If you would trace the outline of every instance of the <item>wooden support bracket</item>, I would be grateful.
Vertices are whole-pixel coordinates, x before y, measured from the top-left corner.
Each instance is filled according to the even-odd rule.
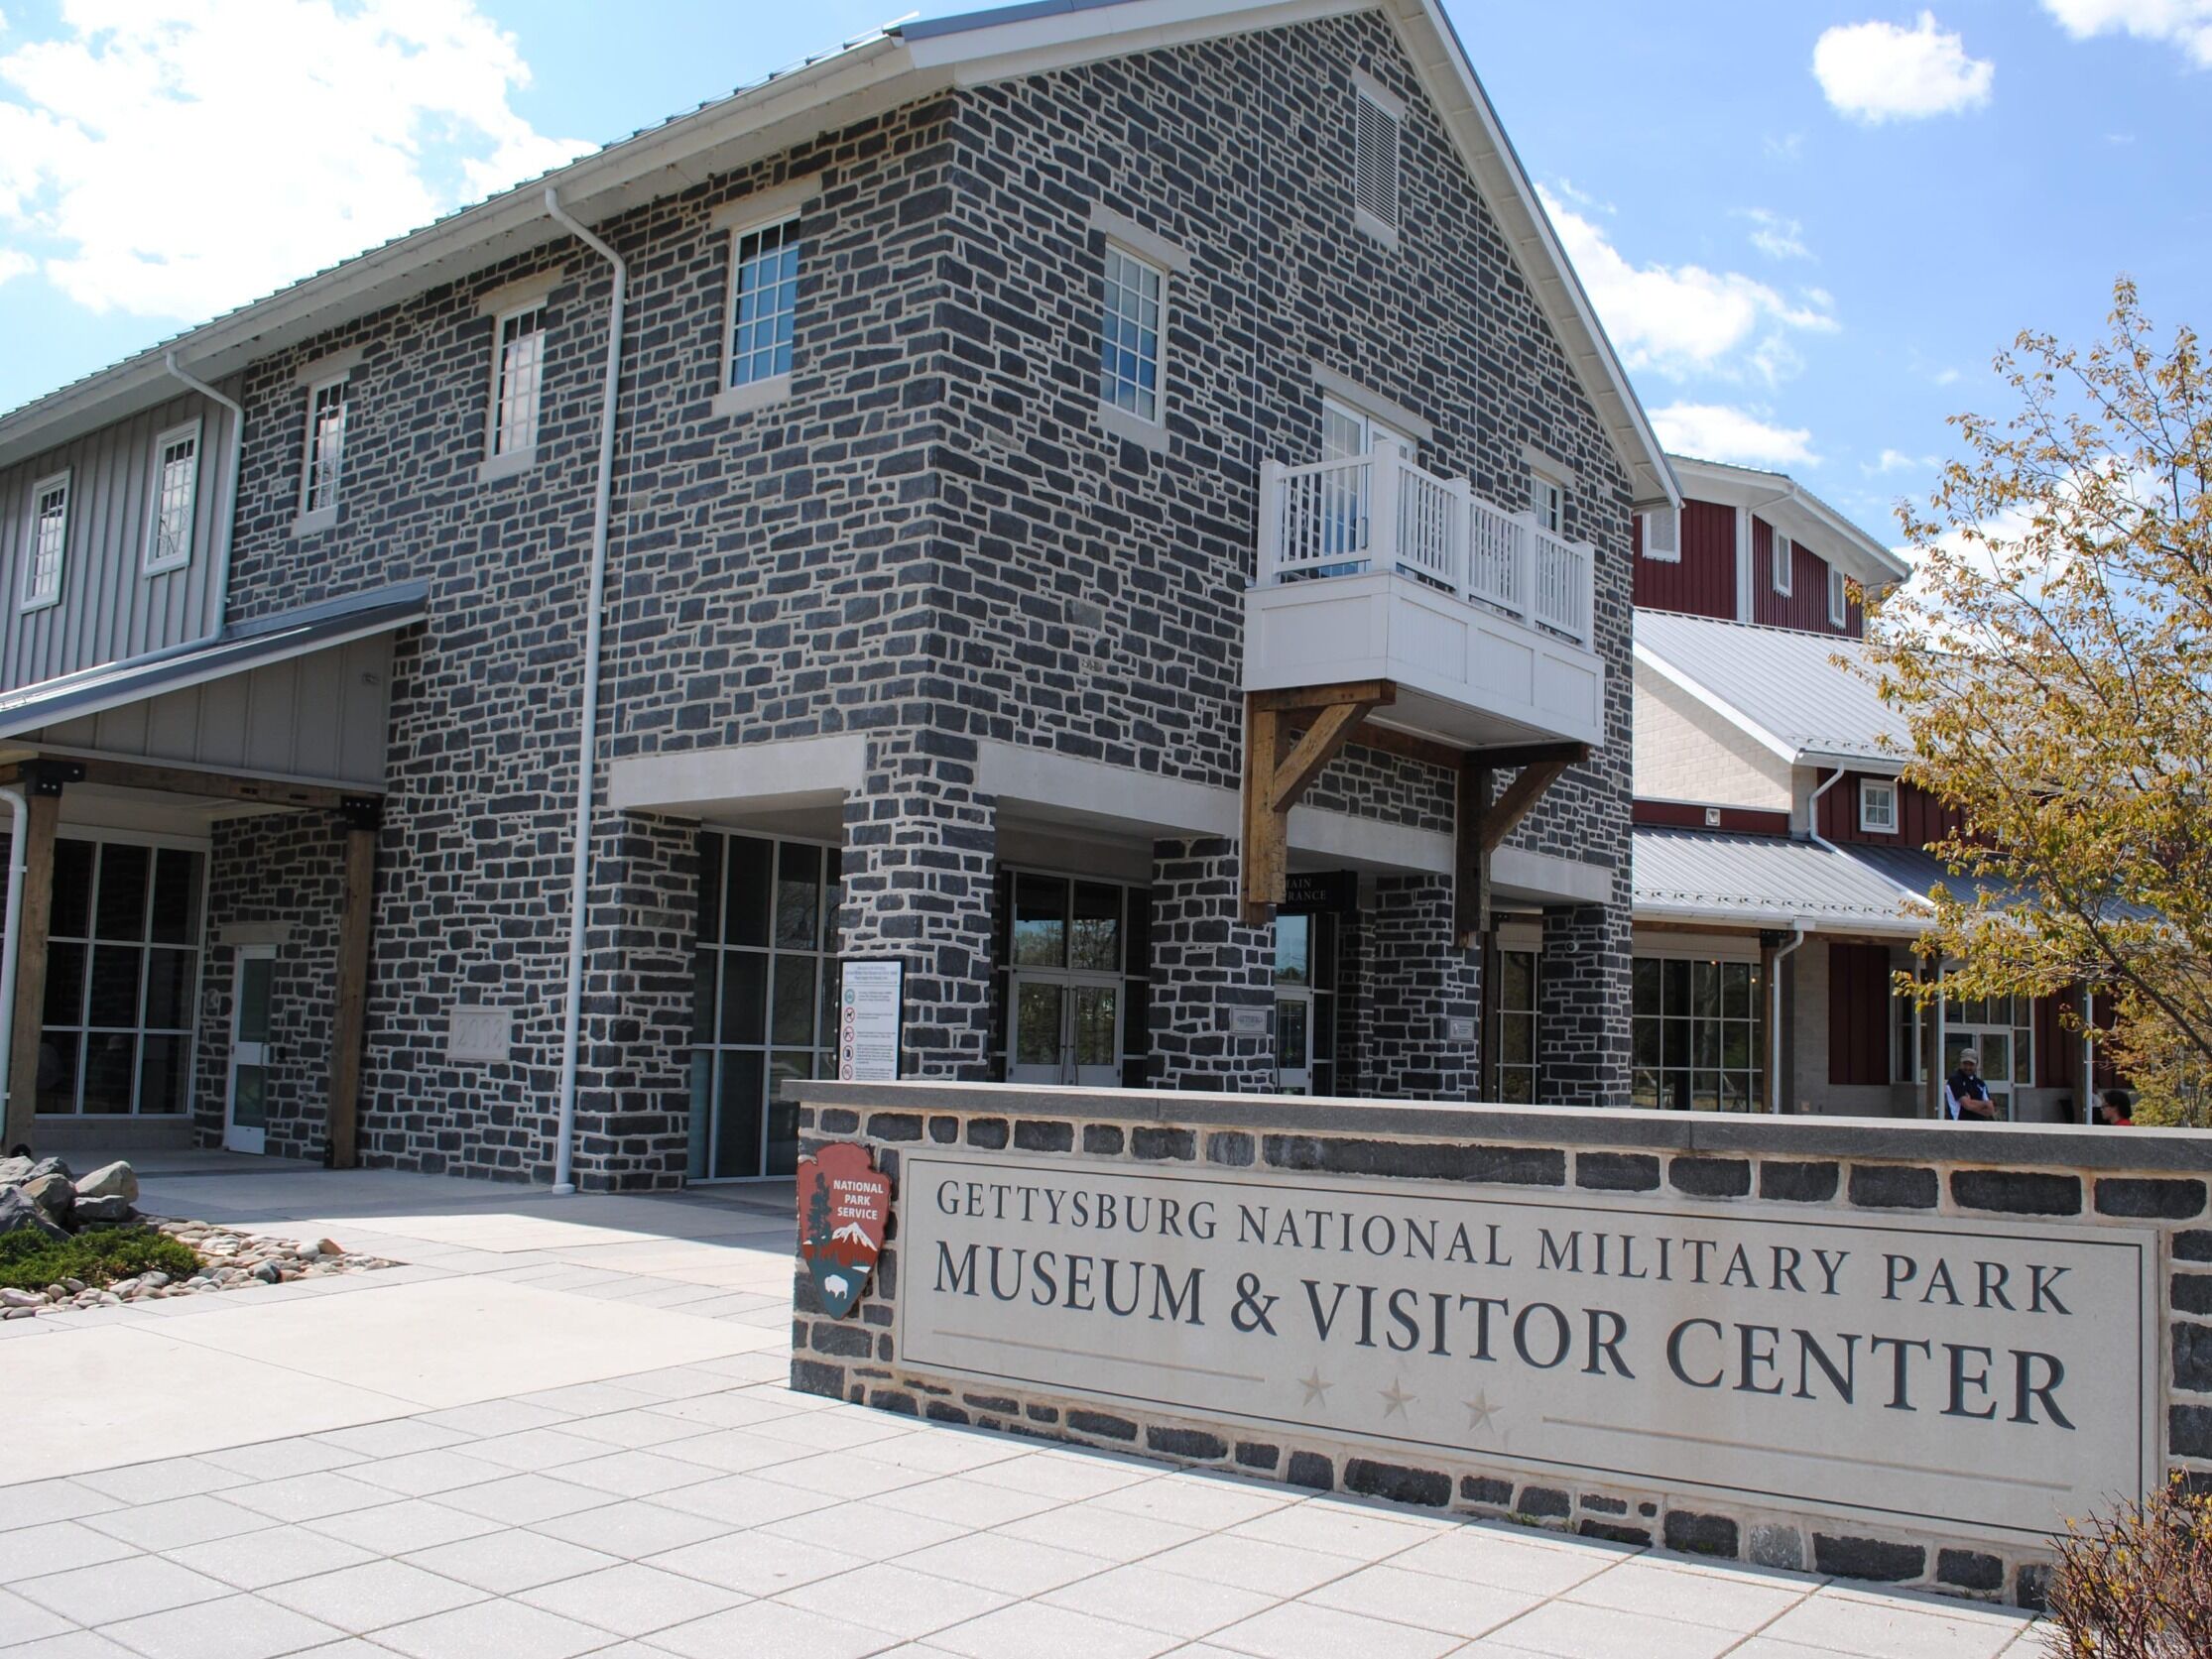
[[[1267,925],[1288,891],[1287,848],[1289,812],[1327,765],[1342,751],[1371,711],[1395,701],[1396,687],[1387,680],[1248,693],[1246,753],[1242,808],[1241,910],[1249,925]]]

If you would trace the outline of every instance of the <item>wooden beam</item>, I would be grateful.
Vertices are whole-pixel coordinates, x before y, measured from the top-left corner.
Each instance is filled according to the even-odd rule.
[[[1485,812],[1482,832],[1485,853],[1494,852],[1529,813],[1548,788],[1572,764],[1563,760],[1524,766],[1517,773],[1503,795]]]
[[[379,836],[377,802],[356,797],[348,803],[342,905],[339,920],[337,975],[325,1138],[328,1167],[340,1169],[356,1167],[359,1094],[365,1030],[365,1011],[373,911],[374,873]]]
[[[1490,925],[1489,859],[1484,832],[1492,785],[1492,771],[1478,757],[1469,755],[1459,769],[1454,841],[1454,932],[1460,949],[1474,949]]]
[[[1369,722],[1361,724],[1351,735],[1350,743],[1456,772],[1463,758],[1463,752],[1443,743]]]
[[[1372,708],[1396,694],[1389,682],[1359,682],[1343,686],[1306,688],[1294,693],[1248,694],[1240,859],[1242,917],[1249,926],[1267,925],[1288,891],[1288,812],[1344,746]],[[1301,735],[1294,735],[1290,716],[1272,699],[1287,695],[1309,700],[1292,704],[1292,709],[1317,710]]]
[[[1396,685],[1387,680],[1311,686],[1248,693],[1248,706],[1276,712],[1293,710],[1326,708],[1349,703],[1361,703],[1371,706],[1386,706],[1396,702]]]
[[[60,785],[56,783],[30,792],[25,823],[15,827],[25,838],[25,883],[20,911],[20,932],[5,1122],[5,1144],[0,1150],[9,1150],[33,1140],[53,899],[55,842],[60,810]]]
[[[199,770],[195,769],[87,757],[66,757],[52,763],[80,769],[81,781],[103,785],[195,795],[273,806],[335,811],[363,791]]]

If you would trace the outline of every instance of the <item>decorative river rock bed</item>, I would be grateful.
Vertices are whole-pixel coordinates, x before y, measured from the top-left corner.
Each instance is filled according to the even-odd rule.
[[[152,1217],[135,1210],[139,1184],[129,1164],[118,1160],[77,1179],[61,1158],[0,1157],[0,1238],[27,1231],[55,1243],[98,1242],[103,1232],[163,1236],[189,1251],[197,1263],[189,1272],[153,1269],[99,1283],[66,1273],[41,1288],[0,1286],[0,1320],[220,1291],[394,1266],[389,1259],[348,1251],[328,1238],[299,1244],[195,1220]]]

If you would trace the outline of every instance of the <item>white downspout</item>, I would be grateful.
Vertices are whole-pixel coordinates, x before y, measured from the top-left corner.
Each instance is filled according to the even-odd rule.
[[[2095,992],[2092,986],[2085,985],[2083,989],[2083,1032],[2080,1057],[2082,1082],[2081,1123],[2093,1126],[2097,1121],[2095,1111],[2097,1100],[2094,1076],[2097,1042],[2095,1031]],[[5,1047],[0,1045],[0,1056],[5,1054]]]
[[[20,788],[0,785],[0,801],[5,801],[12,812],[10,875],[5,911],[5,938],[0,943],[0,1104],[4,1101],[11,1074],[13,1033],[23,898],[27,876],[28,802]],[[0,1120],[5,1118],[4,1107],[0,1107]]]
[[[581,709],[578,733],[578,773],[574,817],[565,1007],[553,1192],[560,1196],[575,1192],[572,1169],[588,881],[590,860],[603,621],[619,379],[626,299],[626,266],[614,249],[563,211],[553,186],[543,193],[548,215],[611,265],[612,286],[603,383],[599,453],[594,504]]]
[[[231,416],[229,452],[219,512],[214,587],[213,627],[208,633],[220,633],[227,616],[227,592],[232,556],[236,502],[241,465],[245,413],[241,404],[184,370],[178,363],[174,350],[164,354],[168,372],[188,388],[228,411]]]

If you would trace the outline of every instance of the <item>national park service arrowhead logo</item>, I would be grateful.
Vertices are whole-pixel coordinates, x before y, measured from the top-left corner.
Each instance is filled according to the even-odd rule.
[[[812,1276],[825,1311],[833,1318],[843,1318],[859,1299],[883,1246],[891,1200],[891,1178],[873,1169],[867,1148],[850,1142],[826,1145],[817,1157],[800,1160],[797,1173],[800,1255]]]

